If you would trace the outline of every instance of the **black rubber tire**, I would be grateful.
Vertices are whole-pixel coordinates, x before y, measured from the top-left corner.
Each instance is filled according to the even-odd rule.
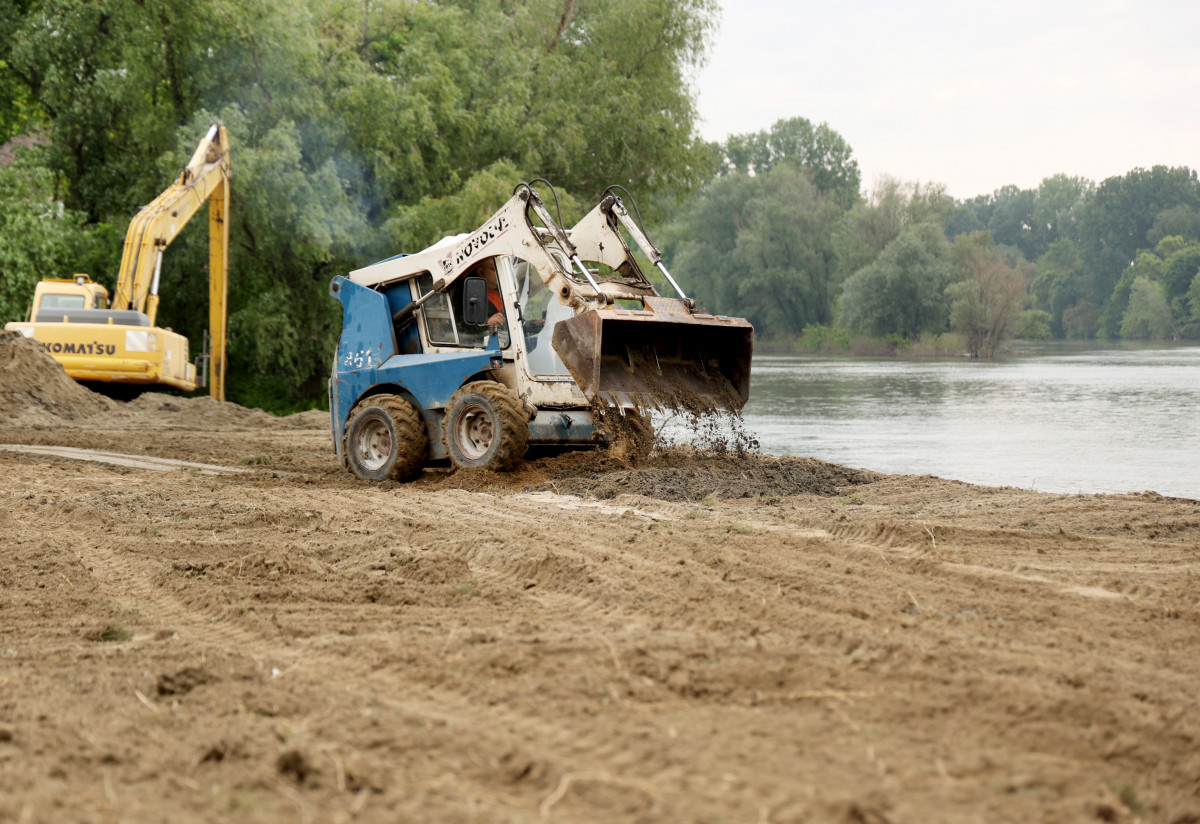
[[[343,452],[348,468],[360,478],[371,481],[404,480],[416,474],[424,463],[428,452],[428,440],[423,419],[415,407],[401,396],[385,394],[370,397],[359,402],[351,411],[343,438]]]
[[[463,386],[452,397],[442,421],[442,441],[455,467],[482,467],[497,471],[508,471],[518,466],[527,449],[529,436],[528,417],[520,400],[512,390],[502,384],[492,381],[476,381]]]

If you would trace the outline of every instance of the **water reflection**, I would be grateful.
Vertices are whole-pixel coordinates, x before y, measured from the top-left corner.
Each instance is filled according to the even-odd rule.
[[[1150,489],[1169,495],[1200,498],[1200,349],[1197,345],[1166,348],[1109,347],[1083,350],[1049,343],[1017,356],[991,362],[960,360],[918,361],[765,355],[754,359],[751,398],[744,415],[766,453],[811,456],[839,463],[896,473],[927,474],[993,485],[1010,485],[1060,492],[1124,492]]]

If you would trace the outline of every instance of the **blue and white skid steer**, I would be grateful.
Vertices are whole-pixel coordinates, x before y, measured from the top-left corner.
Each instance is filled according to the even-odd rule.
[[[654,248],[613,190],[569,232],[555,222],[532,187],[522,183],[507,203],[474,232],[447,238],[420,253],[393,257],[331,280],[330,292],[343,306],[343,328],[329,383],[333,442],[338,457],[352,473],[366,480],[406,479],[430,461],[448,460],[457,467],[515,468],[531,445],[568,446],[593,444],[608,437],[600,416],[613,413],[645,431],[651,409],[740,410],[748,397],[753,331],[747,320],[701,313],[677,286]],[[628,234],[679,293],[679,298],[661,297],[639,267],[621,230]]]

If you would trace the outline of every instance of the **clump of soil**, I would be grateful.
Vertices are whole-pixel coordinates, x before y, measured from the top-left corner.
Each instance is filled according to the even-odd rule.
[[[0,331],[0,413],[14,423],[31,423],[49,416],[69,420],[85,419],[109,412],[115,407],[115,402],[83,387],[67,376],[61,365],[50,356],[42,352],[35,341],[15,331]]]
[[[844,488],[871,483],[883,477],[876,473],[844,467],[806,458],[765,456],[761,454],[676,446],[659,449],[644,465],[634,469],[597,468],[595,472],[578,472],[548,481],[530,489],[608,499],[624,494],[632,494],[672,501],[700,501],[707,497],[728,498],[772,497],[806,494],[830,497],[839,495]]]
[[[588,449],[523,461],[513,472],[497,473],[482,469],[457,470],[428,469],[413,484],[430,489],[461,489],[478,492],[545,491],[602,499],[631,494],[671,501],[700,501],[708,497],[723,498],[779,497],[802,494],[830,497],[842,494],[846,488],[872,483],[884,477],[874,472],[844,467],[809,458],[781,457],[680,446],[665,446],[644,457],[637,467],[632,467],[605,448]]]
[[[632,466],[649,456],[656,442],[656,434],[652,419],[650,414],[607,407],[600,404],[593,404],[592,410],[593,418],[604,440],[608,445],[609,456],[621,464]]]

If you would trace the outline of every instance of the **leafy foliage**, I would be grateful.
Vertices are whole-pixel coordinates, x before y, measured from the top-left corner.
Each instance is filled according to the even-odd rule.
[[[1200,206],[1200,182],[1194,170],[1156,165],[1149,170],[1135,169],[1124,176],[1111,178],[1101,183],[1084,207],[1080,228],[1081,253],[1088,272],[1088,299],[1104,308],[1100,317],[1100,333],[1110,337],[1118,337],[1123,307],[1110,301],[1122,273],[1136,259],[1138,251],[1149,246],[1148,237],[1160,213],[1182,205],[1194,210]]]
[[[0,274],[0,315],[7,319],[23,318],[37,282],[46,277],[71,277],[75,272],[76,261],[83,256],[90,239],[85,229],[82,215],[65,209],[56,199],[53,175],[48,170],[36,167],[0,168]]]
[[[873,263],[857,271],[844,285],[838,321],[847,328],[880,337],[892,334],[914,340],[924,332],[940,333],[946,329],[948,311],[945,290],[954,277],[949,258],[949,246],[940,228],[932,223],[921,223],[906,228],[888,245]]]
[[[1026,302],[1029,264],[1018,267],[1008,265],[1001,251],[994,246],[990,233],[979,232],[957,238],[952,251],[953,262],[964,279],[947,287],[947,296],[950,301],[950,327],[965,336],[970,357],[992,358],[1000,342],[1011,332]]]
[[[798,117],[777,121],[769,131],[731,136],[723,147],[724,158],[723,173],[763,174],[780,164],[789,164],[807,171],[816,187],[824,194],[835,199],[845,207],[859,199],[860,175],[857,163],[852,157],[852,150],[842,137],[825,123],[815,127],[807,119]]]
[[[958,203],[940,186],[880,177],[866,194],[851,147],[829,124],[793,117],[717,145],[698,141],[691,77],[702,60],[715,20],[716,0],[561,0],[447,0],[443,2],[308,0],[13,0],[0,4],[0,139],[37,132],[49,141],[0,174],[0,313],[19,318],[38,278],[84,271],[112,287],[127,221],[177,174],[212,120],[225,122],[233,145],[229,393],[233,399],[283,412],[323,403],[329,356],[340,328],[339,306],[327,294],[328,279],[400,251],[413,251],[482,223],[523,179],[552,179],[566,224],[579,217],[611,182],[635,191],[649,226],[660,224],[664,255],[682,285],[708,309],[751,319],[761,337],[836,346],[872,335],[890,342],[930,339],[953,325],[976,355],[990,356],[1006,332],[1032,337],[1200,336],[1200,182],[1192,169],[1153,166],[1100,182],[1056,174],[1030,190],[1010,186]],[[160,320],[200,343],[207,307],[207,241],[204,228],[188,228],[164,258]]]
[[[229,396],[282,411],[323,403],[325,377],[340,325],[339,306],[327,294],[328,279],[399,251],[414,251],[444,235],[469,230],[498,207],[522,178],[547,177],[558,187],[568,221],[610,183],[623,183],[642,197],[648,218],[710,177],[716,160],[695,134],[695,102],[687,79],[702,59],[714,22],[714,0],[639,0],[548,4],[529,0],[458,0],[436,4],[389,0],[360,4],[316,0],[276,3],[265,0],[22,0],[0,6],[0,135],[39,121],[52,146],[42,156],[41,188],[53,181],[69,230],[13,236],[13,255],[24,255],[19,272],[56,268],[81,258],[96,266],[92,274],[112,287],[124,230],[135,211],[168,185],[213,119],[223,120],[230,134],[233,162]],[[164,258],[161,321],[200,342],[207,301],[205,229],[189,227]],[[114,241],[107,255],[79,248],[74,235]],[[31,289],[29,277],[13,275],[4,282],[15,295]]]
[[[822,194],[803,171],[784,163],[758,176],[739,173],[718,177],[666,233],[665,249],[679,277],[705,306],[737,307],[738,313],[749,318],[762,335],[784,337],[799,335],[808,324],[828,323],[832,318],[831,272],[834,253],[829,239],[840,212],[836,204]]]
[[[941,184],[910,183],[888,176],[881,176],[865,199],[855,203],[840,219],[833,239],[837,261],[838,284],[851,274],[874,261],[887,246],[896,239],[904,228],[924,223],[944,224],[955,211],[955,203]]]
[[[1129,291],[1128,305],[1123,314],[1121,326],[1122,338],[1178,338],[1179,328],[1171,310],[1164,285],[1148,276],[1142,275],[1134,278]]]

